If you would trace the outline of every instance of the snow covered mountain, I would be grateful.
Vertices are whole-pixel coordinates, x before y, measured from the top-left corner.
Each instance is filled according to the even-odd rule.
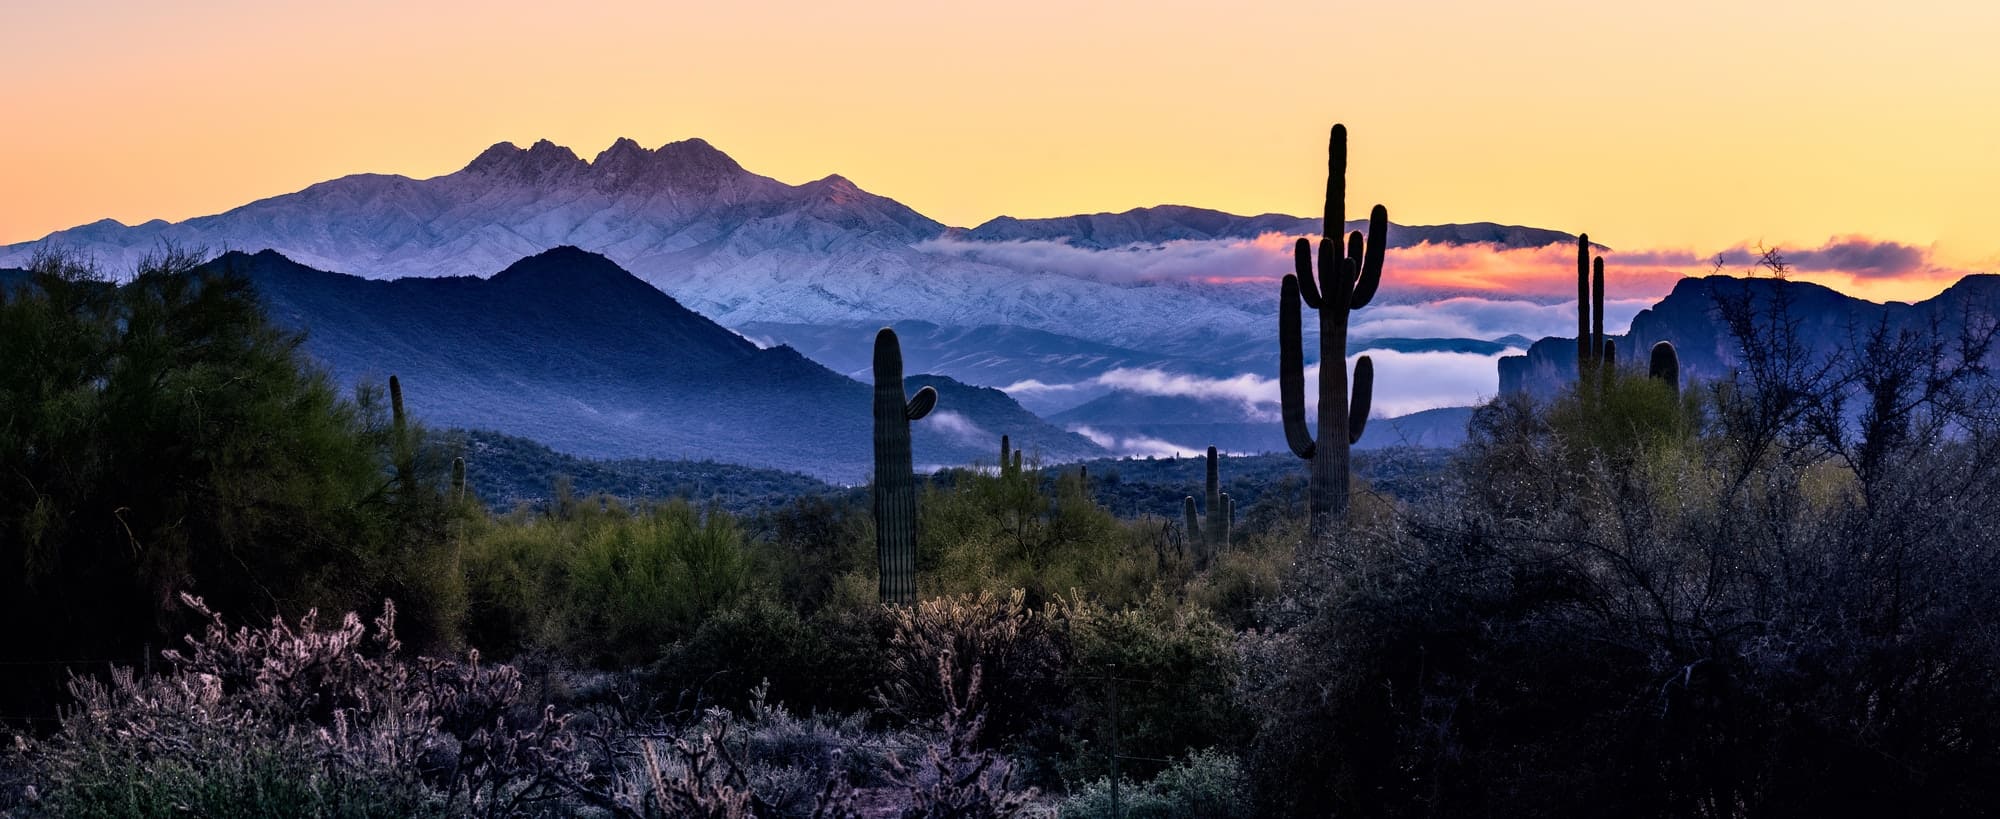
[[[1157,256],[1146,250],[1189,240],[1237,239],[1314,230],[1317,221],[1282,215],[1247,217],[1176,205],[1056,219],[996,219],[972,229],[953,229],[836,175],[794,186],[751,172],[701,139],[677,141],[651,150],[623,138],[589,161],[554,143],[492,145],[458,172],[427,179],[371,174],[342,177],[211,216],[127,226],[108,219],[0,249],[0,266],[20,265],[42,245],[64,245],[92,254],[108,271],[121,272],[165,242],[215,251],[273,249],[304,265],[377,278],[490,274],[514,261],[562,245],[602,254],[700,313],[734,329],[755,322],[800,325],[862,325],[914,320],[950,327],[1006,325],[1148,350],[1172,349],[1215,336],[1269,333],[1270,288],[1165,278],[1123,278],[1079,272],[1037,254],[1052,249],[1128,248],[1138,263]],[[1512,245],[1545,244],[1567,238],[1556,232],[1488,225],[1393,228],[1392,243],[1491,241]],[[1220,257],[1212,262],[1215,277],[1269,274]]]

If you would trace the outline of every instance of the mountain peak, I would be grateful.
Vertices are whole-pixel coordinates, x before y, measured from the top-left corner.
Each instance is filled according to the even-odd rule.
[[[528,149],[522,149],[510,142],[497,143],[480,153],[463,171],[476,174],[504,176],[527,179],[537,179],[588,166],[572,150],[546,139],[535,141]]]
[[[704,170],[714,172],[743,172],[742,167],[734,159],[701,138],[691,138],[665,144],[655,152],[656,156],[680,171]]]

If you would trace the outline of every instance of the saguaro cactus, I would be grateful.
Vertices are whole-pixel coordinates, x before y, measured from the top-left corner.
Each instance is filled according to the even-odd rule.
[[[1651,348],[1649,366],[1649,376],[1664,382],[1671,391],[1678,395],[1680,389],[1679,368],[1677,350],[1670,341],[1659,341]]]
[[[999,467],[1000,477],[1007,478],[1018,477],[1022,472],[1021,453],[1017,450],[1012,450],[1009,436],[1003,434],[1001,441],[1001,447]]]
[[[465,500],[466,492],[466,466],[463,457],[455,457],[452,466],[452,495],[451,499],[453,503],[461,503]]]
[[[1314,543],[1326,543],[1344,528],[1348,511],[1350,448],[1363,434],[1372,396],[1373,366],[1369,356],[1360,356],[1355,365],[1351,406],[1345,364],[1349,312],[1367,305],[1379,286],[1387,239],[1387,211],[1378,204],[1371,210],[1367,234],[1357,231],[1348,236],[1344,255],[1338,238],[1344,229],[1346,149],[1346,129],[1337,123],[1332,129],[1329,145],[1328,175],[1316,275],[1311,241],[1301,238],[1295,247],[1295,274],[1283,278],[1280,303],[1280,381],[1285,431],[1289,448],[1300,458],[1310,460],[1309,485],[1310,535]],[[1301,302],[1317,311],[1320,319],[1319,438],[1315,441],[1305,421],[1304,375]]]
[[[388,380],[392,414],[391,441],[391,454],[399,496],[408,498],[415,489],[415,446],[409,435],[402,390],[398,377],[392,374]]]
[[[1587,234],[1579,234],[1578,239],[1577,268],[1578,284],[1578,348],[1577,369],[1580,380],[1589,381],[1601,371],[1615,368],[1615,350],[1604,329],[1604,304],[1606,287],[1603,257],[1599,256],[1593,259],[1590,253],[1590,243]]]
[[[1233,504],[1228,494],[1219,492],[1219,452],[1212,445],[1207,452],[1205,506],[1203,510],[1207,520],[1205,525],[1197,515],[1195,498],[1189,495],[1184,501],[1185,526],[1190,543],[1195,546],[1197,568],[1205,568],[1212,557],[1228,546],[1233,515]]]
[[[915,577],[917,492],[910,439],[910,423],[926,416],[937,403],[938,393],[928,385],[906,400],[903,381],[903,363],[898,338],[892,329],[884,327],[876,337],[874,354],[875,392],[873,405],[875,474],[873,504],[880,571],[880,597],[884,602],[909,606],[917,598]]]

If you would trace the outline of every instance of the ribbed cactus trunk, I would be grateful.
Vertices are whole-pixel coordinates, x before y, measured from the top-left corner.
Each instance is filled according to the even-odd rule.
[[[1216,447],[1210,446],[1206,454],[1205,505],[1197,512],[1196,499],[1192,496],[1185,497],[1183,510],[1188,540],[1194,551],[1197,569],[1205,569],[1215,555],[1228,546],[1230,534],[1230,503],[1228,495],[1220,492],[1219,469],[1219,454]]]
[[[415,479],[414,454],[415,447],[409,437],[402,389],[398,377],[392,374],[388,380],[392,414],[392,429],[391,453],[399,498],[408,498],[414,490]]]
[[[914,604],[916,596],[917,493],[909,424],[925,416],[937,404],[937,392],[928,386],[906,400],[903,381],[903,364],[898,338],[892,329],[884,328],[877,335],[874,353],[875,394],[873,403],[875,472],[873,502],[880,573],[880,597],[883,602],[898,605]]]
[[[1594,348],[1603,351],[1595,363],[1599,376],[1608,377],[1608,371],[1614,368],[1611,340],[1605,334],[1604,323],[1605,275],[1603,257],[1593,259],[1592,284],[1592,339]]]
[[[1349,500],[1350,447],[1364,431],[1372,395],[1373,368],[1370,358],[1362,355],[1355,364],[1351,404],[1345,360],[1350,311],[1367,306],[1379,285],[1387,238],[1387,210],[1378,204],[1371,211],[1367,234],[1358,231],[1348,236],[1344,255],[1339,237],[1344,229],[1346,129],[1335,124],[1330,135],[1328,173],[1316,272],[1311,242],[1301,238],[1295,249],[1295,274],[1286,276],[1281,287],[1280,322],[1280,379],[1286,437],[1292,452],[1309,461],[1309,535],[1314,544],[1331,545],[1346,528]],[[1321,343],[1317,441],[1305,421],[1301,302],[1319,313]]]
[[[1595,352],[1591,330],[1591,289],[1590,274],[1591,266],[1589,238],[1587,234],[1579,234],[1578,239],[1577,264],[1577,277],[1578,295],[1577,370],[1580,377],[1584,377]]]
[[[1201,528],[1208,547],[1208,557],[1212,557],[1226,545],[1222,539],[1222,468],[1222,455],[1216,454],[1216,447],[1208,447],[1208,493],[1201,498],[1207,505],[1201,509],[1208,517],[1208,524]]]

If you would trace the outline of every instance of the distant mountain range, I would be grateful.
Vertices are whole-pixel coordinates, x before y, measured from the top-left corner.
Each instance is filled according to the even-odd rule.
[[[277,323],[307,332],[306,350],[344,384],[398,375],[413,413],[432,426],[488,429],[528,438],[568,453],[597,458],[709,459],[798,472],[838,481],[861,481],[871,462],[871,386],[831,371],[786,347],[765,349],[691,311],[598,254],[560,247],[519,261],[489,278],[453,277],[376,281],[308,268],[272,251],[227,254],[211,264],[242,272],[254,282]],[[914,427],[917,462],[932,466],[965,464],[996,451],[1000,434],[1055,461],[1104,454],[1087,439],[1052,427],[998,392],[940,377],[909,378],[910,392],[929,384],[942,393],[937,413]]]
[[[54,233],[41,240],[0,247],[0,266],[18,265],[43,244],[83,250],[117,273],[166,242],[218,251],[274,249],[303,265],[373,278],[486,275],[554,246],[574,246],[600,253],[720,324],[871,325],[917,320],[950,327],[1005,325],[1141,349],[1189,348],[1211,334],[1269,333],[1272,288],[1179,281],[1112,281],[1064,272],[1030,259],[952,252],[969,243],[988,248],[1039,241],[1086,249],[1317,232],[1317,219],[1271,214],[1245,217],[1192,207],[1167,206],[1049,219],[998,218],[971,229],[951,228],[836,175],[795,186],[755,174],[699,138],[675,142],[650,150],[623,138],[587,163],[569,149],[543,141],[524,149],[503,142],[486,150],[459,171],[428,179],[376,174],[349,175],[210,216],[129,226],[106,220]],[[1537,246],[1572,239],[1565,233],[1527,228],[1474,224],[1391,228],[1391,244],[1493,242],[1508,246]],[[1227,269],[1216,276],[1267,272]]]
[[[1636,315],[1627,334],[1612,337],[1619,359],[1628,366],[1643,368],[1652,345],[1666,340],[1675,344],[1684,380],[1712,380],[1728,376],[1743,362],[1740,350],[1717,313],[1717,295],[1751,294],[1757,305],[1767,305],[1781,288],[1789,299],[1801,342],[1819,359],[1858,349],[1869,331],[1886,319],[1891,329],[1927,332],[1934,326],[1948,343],[1957,339],[1967,320],[1986,323],[2000,317],[2000,275],[1969,275],[1934,297],[1913,304],[1898,302],[1880,304],[1849,296],[1819,285],[1800,281],[1720,276],[1681,279],[1665,299]],[[1576,343],[1574,338],[1549,337],[1532,343],[1525,355],[1503,357],[1499,362],[1500,390],[1549,397],[1576,380]]]
[[[62,246],[83,252],[117,275],[163,244],[254,252],[270,248],[300,268],[398,281],[385,288],[304,284],[299,276],[271,275],[311,293],[360,299],[362,315],[341,318],[330,304],[307,303],[296,322],[313,328],[315,349],[344,377],[404,370],[416,396],[425,377],[464,395],[500,372],[490,362],[457,360],[486,332],[533,363],[558,332],[581,331],[573,347],[549,348],[572,373],[557,381],[554,361],[518,394],[535,400],[467,407],[510,414],[503,427],[581,454],[649,456],[704,452],[733,459],[747,452],[705,431],[699,414],[676,430],[658,422],[665,389],[626,386],[637,355],[604,345],[651,343],[646,353],[671,362],[686,328],[676,325],[645,333],[637,316],[611,329],[592,327],[584,306],[562,316],[503,311],[479,320],[481,310],[538,300],[555,307],[559,291],[604,285],[607,307],[649,303],[623,273],[556,284],[500,281],[482,291],[473,281],[562,246],[594,252],[670,296],[674,309],[701,315],[761,346],[794,348],[751,358],[779,372],[817,362],[844,376],[866,378],[869,333],[888,323],[902,330],[910,372],[930,372],[971,385],[1014,388],[1021,403],[1039,414],[1058,413],[1121,391],[1097,379],[1118,370],[1151,370],[1212,379],[1275,373],[1275,296],[1263,255],[1219,254],[1195,275],[1145,277],[1120,266],[1174,255],[1182,243],[1226,243],[1319,231],[1318,219],[1278,214],[1243,216],[1177,205],[1044,219],[998,218],[971,228],[951,227],[835,175],[794,186],[754,173],[704,141],[692,138],[650,149],[623,138],[588,161],[554,143],[492,145],[457,172],[426,179],[372,173],[342,177],[210,216],[129,226],[107,219],[0,249],[0,267],[22,264],[42,247]],[[1524,248],[1573,240],[1556,230],[1477,224],[1391,227],[1390,245],[1485,243]],[[457,298],[445,350],[420,336],[394,335],[425,316],[407,301]],[[1493,354],[1512,345],[1509,339],[1416,339],[1375,339],[1375,349]],[[677,365],[702,374],[746,353],[716,347]],[[1048,452],[1085,452],[1051,437]],[[540,336],[519,325],[554,320]],[[1171,423],[1170,418],[1139,416],[1131,424]],[[1075,253],[1110,256],[1075,265]],[[1235,269],[1243,258],[1255,258],[1258,270]],[[1391,281],[1380,301],[1401,299]],[[689,375],[682,385],[708,384],[706,376]]]

